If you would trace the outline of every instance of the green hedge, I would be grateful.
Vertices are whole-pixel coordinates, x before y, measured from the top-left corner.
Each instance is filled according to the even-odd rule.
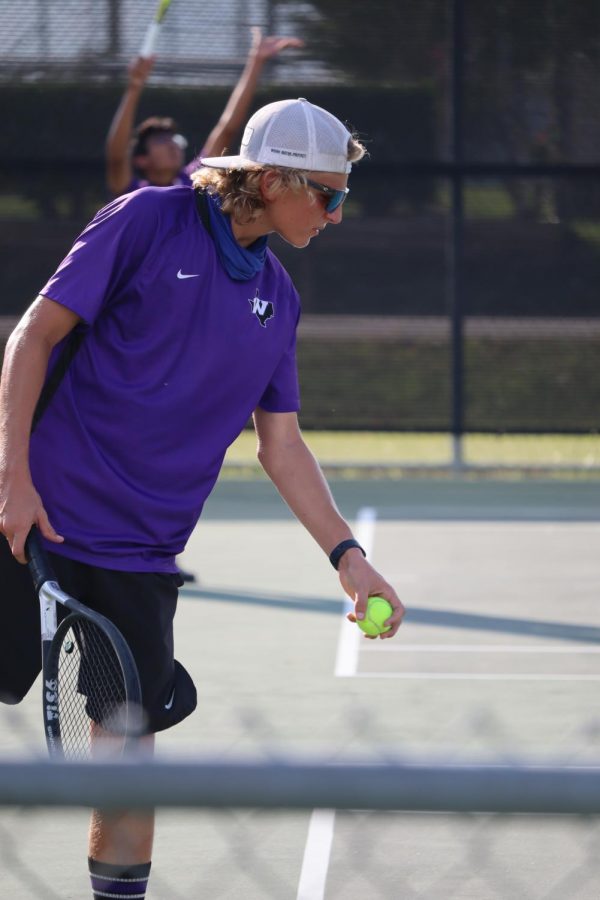
[[[414,343],[367,340],[305,341],[299,341],[299,366],[302,397],[301,422],[305,428],[331,430],[449,431],[451,402],[450,349],[448,345],[420,340]],[[465,430],[472,432],[583,432],[600,430],[600,341],[466,339],[465,344]]]

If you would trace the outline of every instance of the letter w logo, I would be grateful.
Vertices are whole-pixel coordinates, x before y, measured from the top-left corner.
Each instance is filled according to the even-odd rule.
[[[273,303],[271,301],[263,300],[258,297],[258,289],[257,294],[254,298],[249,298],[249,302],[251,306],[252,313],[255,314],[262,327],[266,327],[267,321],[275,315]]]

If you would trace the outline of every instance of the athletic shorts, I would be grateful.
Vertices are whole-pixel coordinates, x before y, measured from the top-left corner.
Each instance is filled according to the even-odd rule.
[[[187,717],[196,708],[196,689],[189,674],[174,657],[173,624],[181,578],[175,574],[126,572],[91,566],[50,552],[50,561],[62,589],[112,621],[121,632],[129,645],[138,669],[146,718],[146,734],[167,729]],[[18,703],[25,697],[41,670],[41,646],[39,600],[34,590],[28,568],[15,560],[5,539],[0,536],[0,607],[2,611],[2,627],[0,631],[0,700],[6,703]],[[58,603],[58,621],[65,616]]]

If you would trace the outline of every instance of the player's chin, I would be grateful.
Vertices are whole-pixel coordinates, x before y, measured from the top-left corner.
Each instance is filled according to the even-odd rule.
[[[296,249],[302,249],[308,246],[312,238],[318,234],[318,230],[314,230],[307,234],[306,233],[294,235],[286,235],[280,234],[280,237]]]

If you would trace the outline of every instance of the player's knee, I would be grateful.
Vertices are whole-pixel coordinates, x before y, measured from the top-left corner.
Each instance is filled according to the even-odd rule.
[[[0,702],[9,705],[17,705],[24,699],[26,692],[17,694],[12,691],[6,691],[0,688]]]

